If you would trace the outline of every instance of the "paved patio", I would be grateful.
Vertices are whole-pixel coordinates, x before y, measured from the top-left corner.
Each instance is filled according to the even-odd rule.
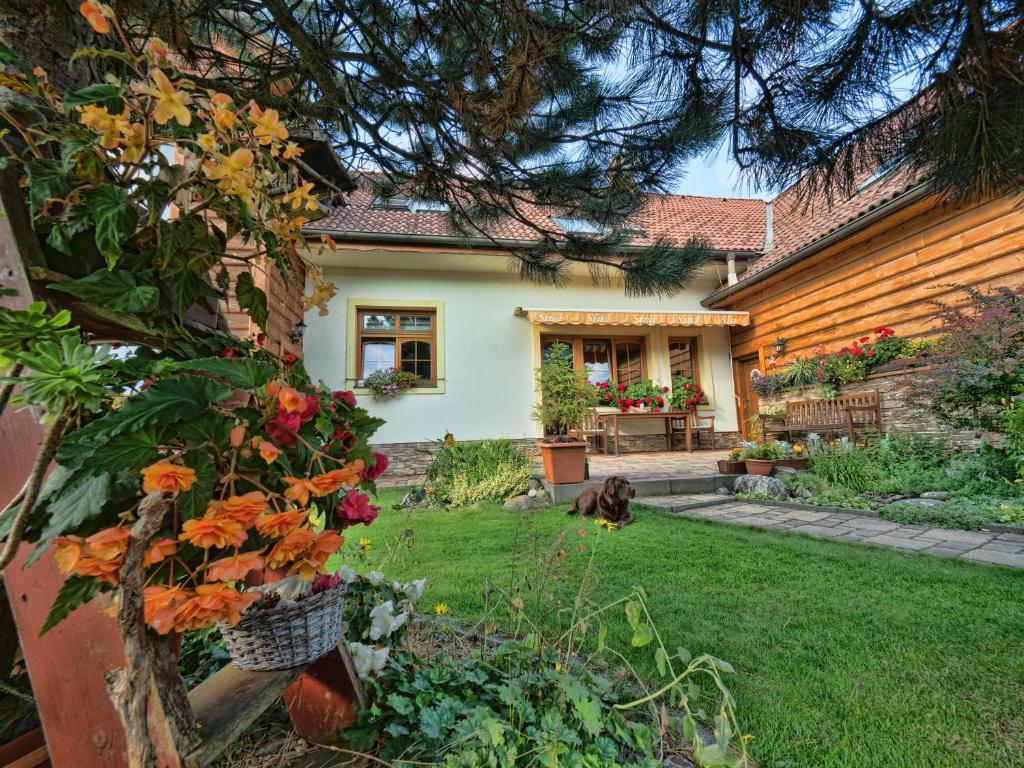
[[[637,503],[684,517],[711,520],[727,524],[749,526],[781,531],[789,531],[837,541],[867,543],[898,549],[1024,569],[1024,535],[976,531],[967,531],[898,524],[883,519],[850,514],[820,512],[773,507],[738,501],[731,498],[707,494],[673,496],[655,496],[638,499]]]

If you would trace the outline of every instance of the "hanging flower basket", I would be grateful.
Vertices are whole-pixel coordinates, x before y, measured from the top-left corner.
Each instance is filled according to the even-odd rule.
[[[312,663],[336,647],[341,639],[343,630],[342,609],[347,586],[343,583],[332,588],[294,602],[289,601],[270,608],[252,609],[244,614],[234,628],[221,621],[218,625],[232,660],[238,668],[249,670],[281,670]]]

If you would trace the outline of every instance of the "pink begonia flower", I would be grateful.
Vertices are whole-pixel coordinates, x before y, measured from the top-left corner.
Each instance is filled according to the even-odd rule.
[[[340,400],[346,403],[351,407],[356,407],[356,397],[352,391],[332,391],[332,397],[337,400]]]
[[[336,506],[335,510],[340,522],[341,529],[360,523],[369,526],[376,518],[380,508],[369,503],[369,497],[355,489],[350,489],[346,495]]]
[[[363,469],[360,473],[361,480],[375,481],[385,472],[389,465],[389,460],[387,456],[378,452],[373,452],[374,464]]]

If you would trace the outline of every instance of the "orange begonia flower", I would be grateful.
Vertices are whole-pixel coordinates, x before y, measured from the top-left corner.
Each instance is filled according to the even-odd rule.
[[[259,443],[259,451],[260,455],[268,465],[273,464],[279,456],[281,452],[279,448],[272,443],[267,441],[263,441]]]
[[[108,34],[111,30],[109,23],[104,16],[101,5],[91,0],[85,0],[79,7],[80,14],[86,19],[94,31],[99,34]]]
[[[239,592],[222,583],[209,583],[196,586],[195,595],[182,603],[176,612],[174,622],[177,632],[202,629],[213,625],[219,621],[224,621],[233,626],[239,621],[241,614],[253,603],[260,599],[260,594],[255,592]]]
[[[180,586],[157,585],[144,588],[144,621],[160,634],[167,634],[174,629],[174,624],[176,609],[194,594]]]
[[[289,575],[296,575],[301,580],[307,581],[311,579],[317,574],[325,571],[327,560],[339,550],[345,539],[337,531],[327,530],[317,535],[307,554],[303,557],[295,561],[288,571]]]
[[[220,516],[211,507],[203,518],[196,518],[185,521],[182,526],[182,531],[178,538],[201,548],[223,548],[240,546],[246,539],[247,535],[240,523],[228,517]]]
[[[229,440],[231,447],[237,448],[241,446],[245,439],[246,429],[244,425],[235,425],[230,431]]]
[[[258,552],[247,552],[243,553],[237,553],[233,556],[212,562],[208,567],[205,574],[206,578],[218,581],[231,581],[243,579],[249,572],[263,568],[263,559]]]
[[[293,510],[273,514],[265,515],[258,518],[255,523],[257,529],[261,535],[272,538],[281,538],[293,532],[308,520],[307,512]]]
[[[152,542],[143,557],[143,565],[147,566],[164,561],[168,557],[174,554],[177,550],[177,543],[174,539],[168,538],[164,538]]]
[[[285,141],[288,137],[288,130],[279,120],[279,114],[277,110],[271,109],[263,110],[254,102],[250,102],[254,125],[253,136],[263,145],[271,144],[273,140]]]
[[[261,491],[253,491],[240,496],[231,496],[219,503],[219,516],[234,520],[246,528],[250,527],[256,519],[267,507],[267,499]]]
[[[309,479],[286,476],[282,478],[289,486],[283,493],[284,498],[288,500],[293,501],[304,507],[308,505],[310,494],[315,493],[317,489]]]
[[[315,542],[316,536],[310,529],[298,529],[276,543],[266,559],[267,567],[274,568],[279,568],[307,555]]]
[[[127,528],[114,528],[102,531],[84,540],[77,536],[58,537],[54,541],[54,559],[62,573],[73,573],[113,584],[118,583],[118,575],[127,543]],[[95,537],[99,537],[93,544],[89,541]]]
[[[314,495],[318,497],[326,496],[340,489],[344,486],[354,486],[359,484],[359,473],[364,467],[364,461],[357,460],[342,467],[314,477],[311,480]]]
[[[166,460],[161,460],[141,470],[143,477],[143,490],[148,493],[155,491],[170,492],[186,491],[190,490],[196,479],[196,472],[192,468],[174,464]]]
[[[289,387],[282,387],[278,393],[278,399],[281,406],[286,412],[291,413],[304,411],[307,407],[307,401],[304,395],[303,395],[293,388]]]
[[[153,118],[158,124],[163,125],[173,119],[183,126],[189,126],[192,116],[187,107],[192,103],[191,95],[181,90],[177,90],[164,72],[159,69],[153,68],[150,73],[155,86],[144,86],[137,89],[142,93],[152,96],[158,101],[153,113]]]
[[[130,532],[128,528],[121,526],[118,526],[102,530],[86,538],[85,543],[87,547],[88,554],[102,560],[110,560],[122,556],[127,548]]]

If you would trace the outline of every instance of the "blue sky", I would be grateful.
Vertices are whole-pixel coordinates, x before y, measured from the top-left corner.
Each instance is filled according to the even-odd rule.
[[[717,152],[691,162],[686,169],[686,174],[671,191],[680,194],[731,197],[759,197],[765,200],[772,196],[751,191],[745,184],[739,183],[739,170],[728,151],[727,142],[723,141]]]

